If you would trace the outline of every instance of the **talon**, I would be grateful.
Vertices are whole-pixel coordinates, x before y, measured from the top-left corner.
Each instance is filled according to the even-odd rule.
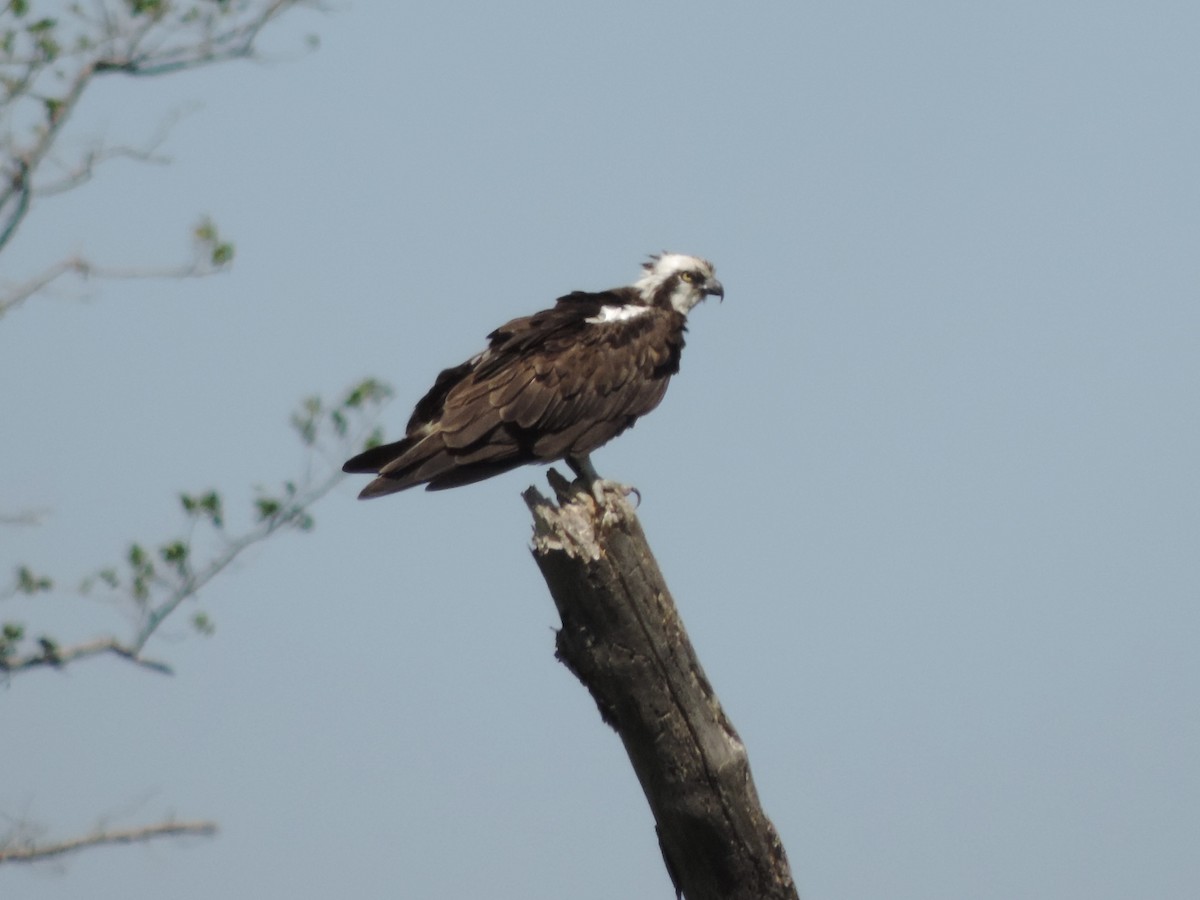
[[[642,498],[639,490],[634,486],[607,480],[602,478],[597,474],[588,457],[567,457],[566,461],[578,477],[579,481],[588,488],[591,495],[599,507],[605,507],[604,492],[608,490],[617,492],[626,497],[633,493],[637,497],[636,506],[640,506]]]
[[[636,496],[636,506],[640,506],[642,496],[639,489],[631,485],[597,478],[591,485],[592,495],[599,505],[605,505],[604,494],[607,491],[613,492],[625,497],[632,495]]]

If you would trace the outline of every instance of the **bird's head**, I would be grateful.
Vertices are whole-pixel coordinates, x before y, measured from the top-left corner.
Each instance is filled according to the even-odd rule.
[[[706,260],[693,256],[665,252],[651,257],[643,266],[644,273],[634,286],[646,305],[673,309],[686,315],[695,305],[710,295],[715,295],[723,300],[724,292],[721,282],[715,277],[713,265]]]

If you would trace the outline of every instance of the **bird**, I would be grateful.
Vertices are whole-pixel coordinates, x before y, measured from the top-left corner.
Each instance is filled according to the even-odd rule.
[[[553,307],[508,322],[487,335],[487,348],[459,365],[443,370],[413,409],[403,439],[367,449],[344,463],[343,472],[376,475],[359,493],[360,500],[379,497],[422,485],[431,492],[475,483],[526,464],[565,461],[601,506],[605,488],[637,493],[635,489],[599,478],[589,455],[657,407],[680,364],[688,315],[697,304],[711,296],[724,300],[724,289],[709,261],[696,256],[665,252],[650,256],[634,284],[597,292],[575,291],[557,299]]]

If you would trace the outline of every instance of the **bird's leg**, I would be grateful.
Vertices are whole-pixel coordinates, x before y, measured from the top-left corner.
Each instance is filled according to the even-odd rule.
[[[594,468],[589,455],[585,454],[579,457],[568,456],[565,460],[574,473],[589,489],[599,506],[604,506],[603,493],[603,481]]]
[[[600,477],[591,462],[589,455],[585,454],[581,456],[569,456],[564,459],[568,465],[576,475],[589,489],[597,504],[602,507],[605,505],[604,496],[605,489],[613,490],[625,496],[632,494],[636,495],[638,506],[641,501],[641,495],[637,488],[630,485],[609,481]]]

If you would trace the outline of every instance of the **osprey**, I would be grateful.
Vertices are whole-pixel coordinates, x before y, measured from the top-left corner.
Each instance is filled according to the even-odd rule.
[[[564,460],[601,501],[602,485],[588,454],[624,431],[661,402],[671,376],[678,372],[688,311],[709,295],[725,295],[711,263],[698,257],[663,252],[644,263],[642,276],[633,285],[595,293],[577,291],[559,298],[553,308],[512,320],[489,334],[487,349],[461,364],[440,372],[433,386],[417,404],[401,441],[371,448],[344,463],[344,472],[377,474],[359,495],[363,500],[424,484],[427,490],[440,490],[476,482],[528,463]]]

